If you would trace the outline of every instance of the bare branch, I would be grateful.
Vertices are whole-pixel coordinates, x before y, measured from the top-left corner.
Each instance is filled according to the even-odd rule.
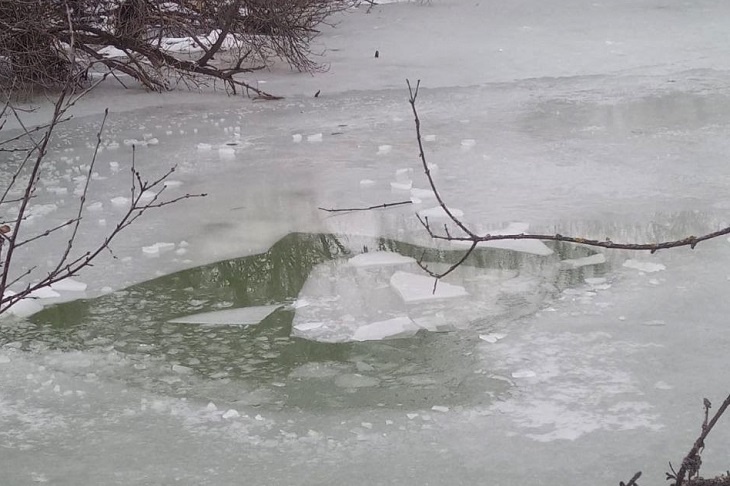
[[[412,204],[412,201],[404,201],[389,203],[383,203],[383,204],[366,207],[350,208],[328,208],[318,207],[318,209],[328,212],[344,212],[365,211],[377,209],[381,209],[403,205]]]

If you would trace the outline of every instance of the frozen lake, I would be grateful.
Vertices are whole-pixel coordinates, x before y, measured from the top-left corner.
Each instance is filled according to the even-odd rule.
[[[730,145],[730,48],[725,35],[730,6],[718,1],[609,1],[509,2],[509,6],[434,0],[432,5],[394,4],[351,12],[321,38],[331,70],[313,77],[275,69],[257,76],[266,89],[287,98],[264,103],[212,94],[171,93],[160,97],[103,85],[58,133],[27,230],[60,223],[73,214],[76,166],[88,159],[103,107],[112,106],[85,217],[83,244],[94,244],[114,225],[128,194],[131,144],[136,144],[136,164],[150,179],[177,165],[166,192],[210,194],[146,215],[113,245],[114,252],[76,278],[86,289],[60,288],[61,299],[42,299],[45,309],[34,316],[0,321],[0,467],[6,484],[206,484],[299,485],[616,484],[643,470],[642,484],[663,484],[667,460],[678,466],[699,431],[703,396],[719,404],[727,390],[730,254],[726,238],[655,255],[596,251],[567,244],[481,249],[431,296],[414,259],[422,258],[438,268],[458,259],[459,246],[436,245],[419,225],[414,213],[434,208],[420,164],[404,78],[424,80],[418,104],[429,162],[437,165],[436,181],[449,206],[463,211],[465,221],[487,232],[510,227],[620,241],[655,241],[705,233],[730,224],[727,161]],[[702,468],[707,476],[726,471],[730,428],[722,420],[708,441]],[[23,264],[49,268],[59,240],[49,238],[21,257]],[[316,209],[373,205],[413,198],[417,204],[361,213],[331,214]],[[12,162],[0,168],[6,182]]]

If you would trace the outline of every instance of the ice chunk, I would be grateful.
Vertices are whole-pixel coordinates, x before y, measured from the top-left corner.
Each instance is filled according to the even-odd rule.
[[[392,150],[392,146],[390,145],[380,145],[378,148],[377,156],[378,155],[382,155],[390,153]]]
[[[215,326],[238,325],[242,326],[258,324],[267,317],[282,306],[280,305],[267,305],[265,306],[256,306],[201,313],[176,318],[169,321],[171,323],[196,324],[208,326]]]
[[[42,287],[34,291],[29,294],[29,297],[38,298],[38,299],[51,298],[60,297],[61,294],[49,287]]]
[[[159,143],[159,142],[158,138],[151,138],[147,140],[147,144],[150,145],[158,145]]]
[[[667,268],[662,264],[630,259],[623,262],[623,267],[634,269],[647,273],[652,273],[665,270]]]
[[[480,334],[479,337],[480,339],[489,343],[495,343],[500,340],[507,336],[505,335],[507,334],[499,333],[491,333],[487,334]]]
[[[475,146],[476,144],[476,140],[472,139],[463,139],[461,142],[461,146],[463,150],[468,150]]]
[[[430,189],[411,188],[411,195],[414,197],[421,199],[429,199],[436,198],[436,196],[434,192]]]
[[[429,135],[424,135],[423,138],[424,141],[431,142],[436,140],[436,135],[432,134],[427,134]]]
[[[207,143],[198,143],[197,145],[197,149],[200,151],[208,151],[212,149],[212,145]]]
[[[220,147],[218,150],[219,157],[224,158],[234,158],[235,156],[235,149],[231,147]]]
[[[405,338],[414,336],[420,328],[409,317],[401,316],[389,320],[376,322],[361,326],[354,332],[352,340],[356,341],[374,341],[388,339]]]
[[[227,419],[231,419],[240,417],[240,413],[236,410],[234,409],[230,409],[226,411],[226,412],[222,414],[222,418]]]
[[[292,135],[292,140],[294,143],[298,143],[302,141],[303,138],[301,134],[296,134]]]
[[[404,256],[394,252],[382,251],[376,251],[361,254],[349,259],[348,263],[353,266],[358,267],[383,266],[398,265],[407,264],[415,262],[414,258]]]
[[[440,314],[431,315],[414,318],[414,322],[421,328],[431,332],[450,332],[458,329],[454,322],[454,319],[448,319],[444,316]]]
[[[410,181],[398,182],[391,182],[390,185],[392,189],[396,190],[409,191],[412,187],[412,181],[408,180]]]
[[[526,378],[535,377],[536,373],[534,371],[528,370],[518,370],[520,371],[513,372],[512,375],[513,378]]]
[[[438,206],[422,210],[417,213],[423,218],[427,218],[431,220],[440,219],[450,219],[449,217],[442,207]],[[464,213],[459,209],[452,208],[448,208],[452,215],[457,218],[461,218]]]
[[[446,406],[435,405],[431,407],[431,410],[443,413],[449,412],[450,408]]]
[[[374,181],[370,179],[363,179],[360,181],[360,185],[363,186],[370,186],[375,184],[375,181]]]
[[[303,323],[299,323],[293,326],[294,329],[298,331],[304,332],[312,330],[317,329],[323,326],[323,322],[307,322]]]
[[[390,280],[390,285],[400,296],[405,303],[412,303],[437,299],[453,298],[467,296],[468,294],[464,287],[459,286],[443,282],[438,282],[434,291],[435,278],[424,275],[420,275],[399,271],[394,273]]]
[[[605,263],[606,261],[605,255],[601,253],[598,253],[590,256],[574,259],[567,259],[560,262],[562,267],[573,268],[577,268],[585,266],[596,265]]]
[[[319,133],[315,134],[307,136],[307,141],[311,143],[312,142],[321,142],[323,139],[323,135],[322,133]]]
[[[52,289],[60,292],[66,291],[75,292],[82,292],[86,290],[88,284],[69,278],[67,278],[54,283],[50,285]]]
[[[8,310],[12,314],[19,317],[27,317],[40,311],[43,309],[43,305],[42,305],[33,299],[21,299]]]
[[[103,208],[103,204],[100,202],[95,202],[89,205],[85,208],[89,211],[101,211]]]

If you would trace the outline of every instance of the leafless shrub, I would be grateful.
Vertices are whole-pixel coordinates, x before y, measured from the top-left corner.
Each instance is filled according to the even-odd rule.
[[[295,69],[312,72],[323,67],[312,59],[311,42],[319,33],[317,29],[330,15],[351,5],[353,0],[36,0],[0,0],[0,56],[3,62],[0,79],[7,87],[9,80],[19,80],[22,85],[49,87],[62,85],[70,72],[79,78],[93,66],[127,74],[151,90],[160,91],[170,89],[180,83],[196,86],[207,79],[221,79],[231,91],[243,88],[265,98],[273,97],[234,76],[267,67],[276,58],[282,59]],[[72,61],[67,54],[73,46],[77,57]]]
[[[74,217],[52,227],[47,227],[35,232],[27,231],[26,223],[30,213],[30,204],[37,194],[42,175],[49,168],[45,159],[57,127],[68,119],[67,111],[94,86],[73,96],[74,77],[69,75],[56,101],[49,123],[30,129],[23,122],[23,112],[16,108],[11,101],[6,101],[0,112],[0,132],[4,128],[8,117],[13,117],[21,128],[21,134],[0,139],[0,155],[21,154],[20,162],[4,188],[0,188],[0,315],[22,300],[31,296],[33,292],[76,274],[89,265],[104,251],[111,251],[110,245],[116,236],[133,223],[148,210],[163,207],[189,198],[203,196],[203,194],[187,194],[171,198],[164,198],[164,182],[173,172],[174,168],[152,181],[145,180],[135,166],[132,156],[131,174],[130,204],[113,229],[99,242],[86,249],[80,251],[77,247],[86,200],[97,156],[102,139],[102,133],[107,116],[105,111],[96,139],[96,144],[91,160],[86,167]],[[36,266],[25,266],[16,269],[15,256],[18,250],[25,247],[33,248],[34,243],[65,229],[69,238],[58,249],[54,264],[49,271],[42,273]],[[20,284],[32,279],[33,283]]]

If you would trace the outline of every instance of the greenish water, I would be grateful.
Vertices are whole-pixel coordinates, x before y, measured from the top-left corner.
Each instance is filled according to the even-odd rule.
[[[497,393],[506,387],[505,382],[485,377],[471,353],[480,342],[477,332],[507,326],[510,321],[536,310],[547,295],[583,281],[604,266],[561,270],[557,261],[592,254],[588,249],[562,244],[553,245],[554,254],[547,257],[496,249],[478,250],[466,263],[465,271],[472,276],[486,271],[505,270],[542,281],[540,299],[517,298],[506,304],[506,312],[470,323],[470,332],[436,333],[422,332],[410,339],[351,343],[321,343],[290,337],[294,313],[293,304],[316,264],[346,262],[347,258],[364,251],[385,250],[443,265],[457,261],[463,253],[415,246],[393,240],[330,235],[296,233],[283,238],[265,253],[216,263],[171,274],[100,297],[55,305],[4,331],[0,343],[17,342],[26,347],[41,345],[62,350],[96,350],[121,356],[129,370],[116,377],[122,381],[175,394],[219,388],[216,393],[236,383],[258,390],[263,402],[297,406],[359,406],[429,401],[448,404],[490,399],[484,388]],[[219,326],[170,323],[171,319],[202,312],[273,304],[281,306],[257,325],[245,326]]]

